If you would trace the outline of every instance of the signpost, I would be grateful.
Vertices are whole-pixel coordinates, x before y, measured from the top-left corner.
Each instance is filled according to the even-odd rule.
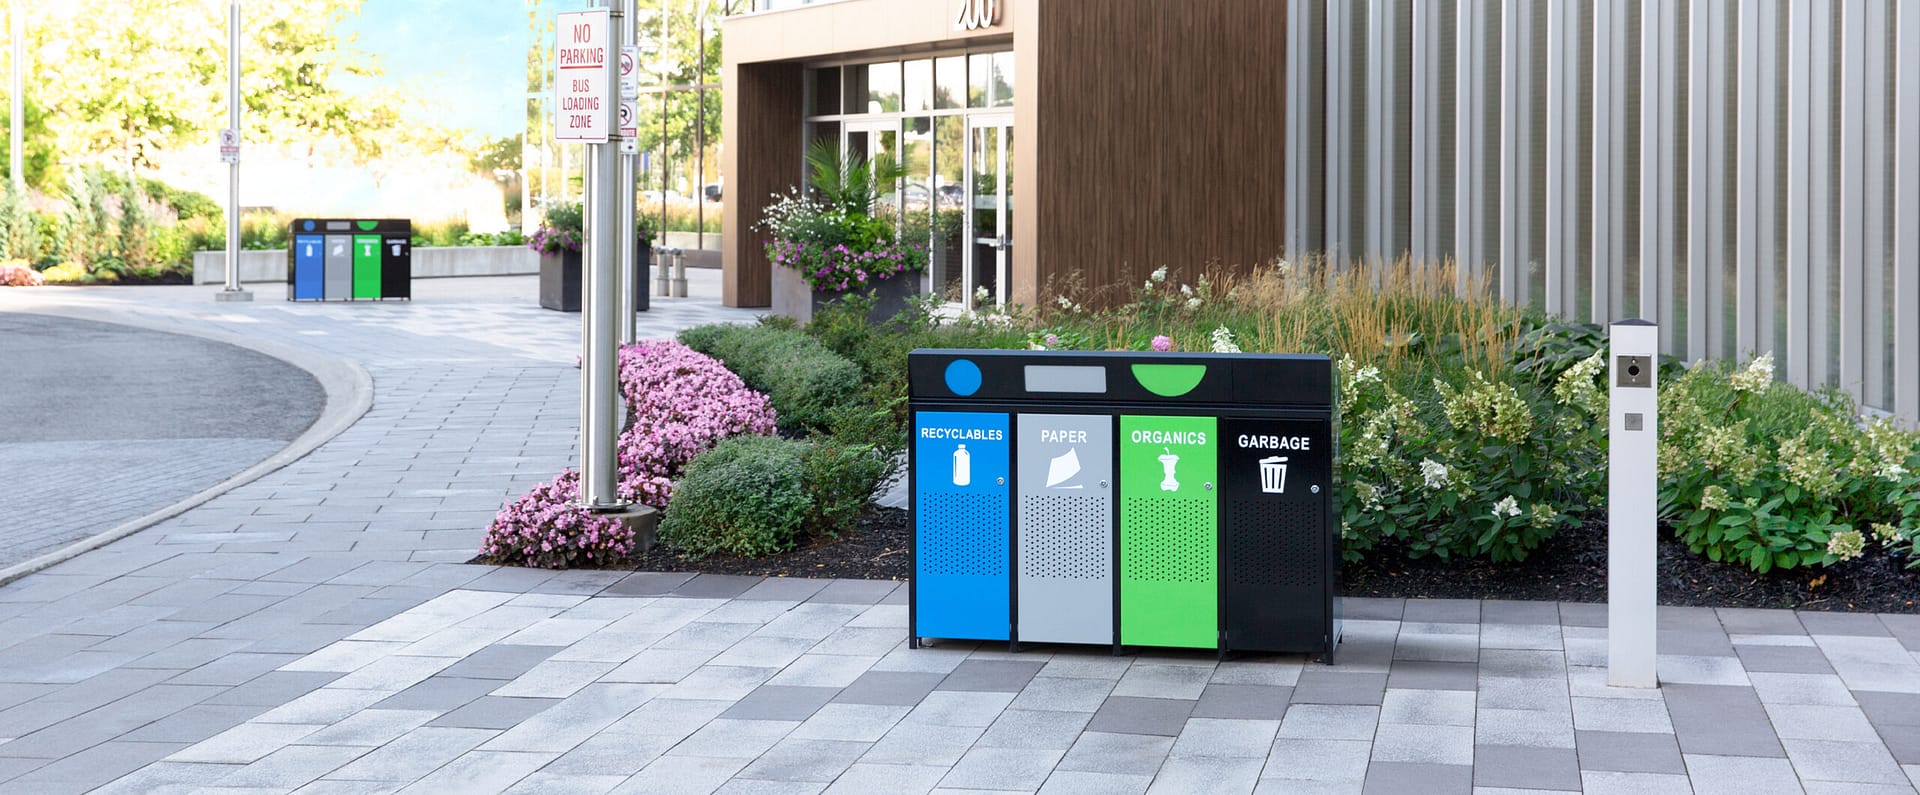
[[[241,286],[239,270],[240,210],[239,174],[239,152],[242,102],[241,85],[240,36],[242,31],[240,0],[229,0],[229,38],[228,59],[229,81],[229,124],[221,135],[222,160],[229,166],[229,200],[227,209],[226,276],[224,289],[216,295],[216,302],[244,302],[252,300],[252,294]]]
[[[619,414],[616,356],[622,238],[630,245],[634,233],[630,221],[622,231],[618,203],[620,192],[617,144],[609,145],[616,95],[614,78],[622,28],[611,23],[616,18],[624,22],[630,16],[603,8],[557,15],[555,139],[588,144],[585,170],[584,235],[584,271],[582,281],[582,389],[580,506],[599,513],[621,513],[631,507],[618,496],[615,445]]]

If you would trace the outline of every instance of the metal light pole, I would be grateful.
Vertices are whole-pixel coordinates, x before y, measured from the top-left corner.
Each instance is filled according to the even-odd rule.
[[[11,30],[11,82],[10,101],[11,107],[9,173],[12,189],[24,197],[23,150],[23,124],[24,20],[18,0],[12,0],[9,11]]]
[[[606,142],[586,144],[584,228],[586,254],[582,309],[582,461],[581,502],[587,510],[616,513],[629,507],[618,498],[615,445],[618,424],[617,357],[616,327],[620,229],[614,192],[619,185],[618,63],[625,18],[621,2],[606,0],[609,10],[603,103],[615,115]],[[630,225],[624,232],[631,244],[632,230]]]
[[[226,273],[225,288],[215,296],[217,301],[252,301],[252,294],[241,286],[238,261],[240,248],[240,167],[237,152],[229,158],[229,202],[227,210],[226,254],[225,259]],[[241,0],[229,0],[229,19],[228,67],[229,75],[229,129],[236,147],[241,127],[241,65],[240,50],[241,28]]]

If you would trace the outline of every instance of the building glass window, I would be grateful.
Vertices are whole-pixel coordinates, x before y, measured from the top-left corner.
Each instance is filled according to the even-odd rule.
[[[933,62],[927,59],[906,61],[903,65],[903,84],[902,88],[904,99],[903,110],[907,112],[924,112],[932,109],[933,71]]]

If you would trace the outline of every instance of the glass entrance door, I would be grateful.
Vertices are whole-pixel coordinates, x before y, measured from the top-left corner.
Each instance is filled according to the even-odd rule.
[[[898,146],[899,134],[899,123],[895,121],[851,123],[846,127],[845,149],[861,156],[869,166],[879,158],[884,156],[898,160],[900,153]],[[899,205],[898,186],[893,184],[876,185],[876,198],[872,213],[876,217],[898,221]]]
[[[965,291],[961,302],[967,310],[975,310],[983,305],[1004,306],[1009,296],[1011,257],[1013,183],[1012,179],[1013,133],[1012,117],[1006,115],[968,116],[967,145],[967,205],[963,270]]]

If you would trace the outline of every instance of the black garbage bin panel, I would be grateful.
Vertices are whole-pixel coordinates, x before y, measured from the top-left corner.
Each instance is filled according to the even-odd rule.
[[[1237,650],[1330,653],[1338,639],[1336,581],[1339,552],[1335,517],[1330,515],[1334,439],[1330,416],[1309,419],[1223,418],[1220,443],[1222,600],[1220,617],[1224,647]]]

